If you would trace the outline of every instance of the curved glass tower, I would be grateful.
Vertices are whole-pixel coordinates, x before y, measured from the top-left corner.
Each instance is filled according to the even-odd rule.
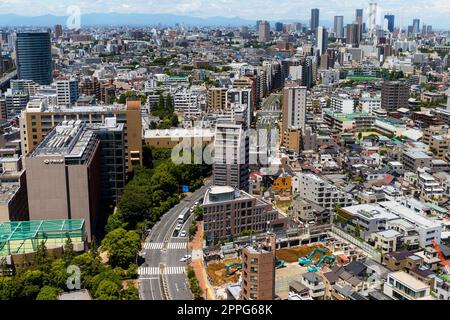
[[[22,33],[17,33],[16,44],[16,57],[18,76],[19,79],[32,80],[42,85],[48,85],[52,83],[52,64],[51,45],[50,34],[46,32],[26,32]]]

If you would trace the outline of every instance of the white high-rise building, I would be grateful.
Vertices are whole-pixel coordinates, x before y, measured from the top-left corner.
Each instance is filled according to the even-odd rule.
[[[213,171],[214,185],[219,186],[230,186],[234,188],[238,188],[245,191],[249,191],[249,137],[243,129],[241,124],[231,123],[222,123],[218,122],[216,126],[214,144]]]
[[[320,25],[317,29],[317,42],[316,44],[319,51],[319,55],[321,55],[325,52],[328,47],[328,34],[327,29],[321,26]]]
[[[283,99],[282,122],[282,128],[283,132],[291,128],[298,128],[305,132],[306,118],[307,89],[308,87],[289,84],[283,89]]]
[[[336,38],[343,38],[344,36],[344,21],[343,16],[335,16],[334,19],[334,33]]]
[[[72,80],[62,80],[56,81],[57,100],[57,104],[61,106],[68,106],[72,105],[76,103],[79,97],[79,95],[78,80],[70,79]]]

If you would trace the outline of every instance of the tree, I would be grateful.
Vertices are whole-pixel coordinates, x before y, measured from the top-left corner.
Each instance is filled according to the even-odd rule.
[[[139,300],[139,293],[137,289],[136,289],[131,281],[128,281],[127,284],[127,288],[120,291],[120,298],[123,300]]]
[[[58,295],[64,290],[61,290],[61,289],[49,286],[44,286],[40,291],[36,298],[36,300],[57,300]]]
[[[71,239],[69,235],[64,246],[63,251],[63,258],[67,266],[68,265],[69,265],[74,257],[75,256],[74,247]]]
[[[52,257],[49,255],[44,241],[41,241],[40,246],[39,244],[34,258],[34,264],[38,270],[42,271],[47,274],[49,273],[52,260]]]
[[[120,288],[117,284],[110,280],[103,280],[99,285],[96,291],[95,292],[94,296],[96,300],[118,300],[119,298],[119,292]]]
[[[128,269],[131,263],[135,262],[138,253],[140,249],[140,238],[138,234],[134,231],[127,231],[123,228],[119,228],[111,232],[106,235],[102,242],[102,248],[108,251],[108,256],[111,266],[116,267],[120,267],[124,269]]]

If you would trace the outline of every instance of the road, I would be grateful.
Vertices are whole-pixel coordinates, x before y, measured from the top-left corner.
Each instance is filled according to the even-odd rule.
[[[139,291],[141,300],[192,300],[193,298],[189,287],[187,283],[186,272],[187,263],[179,261],[183,256],[192,253],[187,249],[188,237],[173,237],[173,232],[176,226],[178,216],[184,208],[190,208],[203,197],[209,185],[209,183],[193,193],[192,195],[183,199],[180,203],[165,214],[158,223],[154,226],[146,240],[143,247],[143,253],[145,261],[139,268]],[[183,226],[182,230],[188,231],[193,218],[192,214]]]

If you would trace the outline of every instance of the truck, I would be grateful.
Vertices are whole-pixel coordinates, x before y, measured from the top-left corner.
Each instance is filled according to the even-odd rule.
[[[189,208],[184,208],[178,217],[178,222],[182,224],[184,224],[189,217],[190,215]]]

